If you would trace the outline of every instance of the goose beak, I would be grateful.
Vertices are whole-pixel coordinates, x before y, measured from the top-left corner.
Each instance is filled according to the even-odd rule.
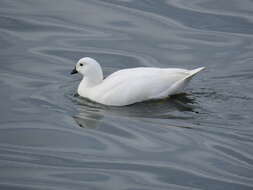
[[[75,67],[70,74],[72,75],[78,73]]]

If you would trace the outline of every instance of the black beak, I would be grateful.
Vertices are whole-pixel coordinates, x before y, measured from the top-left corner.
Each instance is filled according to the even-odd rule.
[[[75,67],[70,74],[72,74],[70,75],[78,73]]]

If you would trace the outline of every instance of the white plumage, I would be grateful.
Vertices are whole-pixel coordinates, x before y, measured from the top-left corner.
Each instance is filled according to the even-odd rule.
[[[83,97],[87,98],[91,100],[105,105],[118,106],[123,106],[152,99],[161,99],[182,92],[184,88],[195,74],[204,69],[204,66],[193,70],[189,70],[174,68],[162,68],[142,67],[127,69],[120,70],[113,73],[103,80],[103,73],[101,67],[97,61],[88,57],[86,57],[79,60],[71,74],[77,73],[77,72],[83,75],[83,78],[78,87],[78,94]]]

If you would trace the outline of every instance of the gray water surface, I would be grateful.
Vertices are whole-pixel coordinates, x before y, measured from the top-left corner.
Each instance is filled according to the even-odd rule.
[[[72,189],[85,190],[155,190],[207,189],[224,190],[253,189],[253,39],[253,1],[249,0],[190,0],[49,0],[0,0],[0,7],[0,133],[0,190],[42,189],[67,190]],[[110,107],[97,104],[74,95],[81,76],[71,76],[70,73],[78,59],[86,56],[93,57],[101,63],[106,76],[119,69],[142,66],[165,67],[175,67],[191,69],[204,65],[207,69],[192,80],[185,93],[165,100],[144,102],[124,107]]]

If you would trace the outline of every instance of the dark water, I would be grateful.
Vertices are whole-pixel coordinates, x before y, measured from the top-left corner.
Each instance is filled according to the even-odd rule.
[[[186,189],[227,189],[231,190],[246,189],[253,189],[253,29],[253,0],[247,0],[111,0],[21,0],[0,0],[0,105],[1,110],[0,121],[0,189],[6,190],[35,189],[52,189],[66,190],[73,189],[106,190],[119,189],[123,190]],[[68,75],[78,59],[85,56],[94,57],[101,63],[106,75],[118,69],[140,66],[177,67],[192,69],[203,65],[208,68],[191,82],[185,94],[165,100],[147,102],[120,108],[102,106],[74,96],[80,77]]]

